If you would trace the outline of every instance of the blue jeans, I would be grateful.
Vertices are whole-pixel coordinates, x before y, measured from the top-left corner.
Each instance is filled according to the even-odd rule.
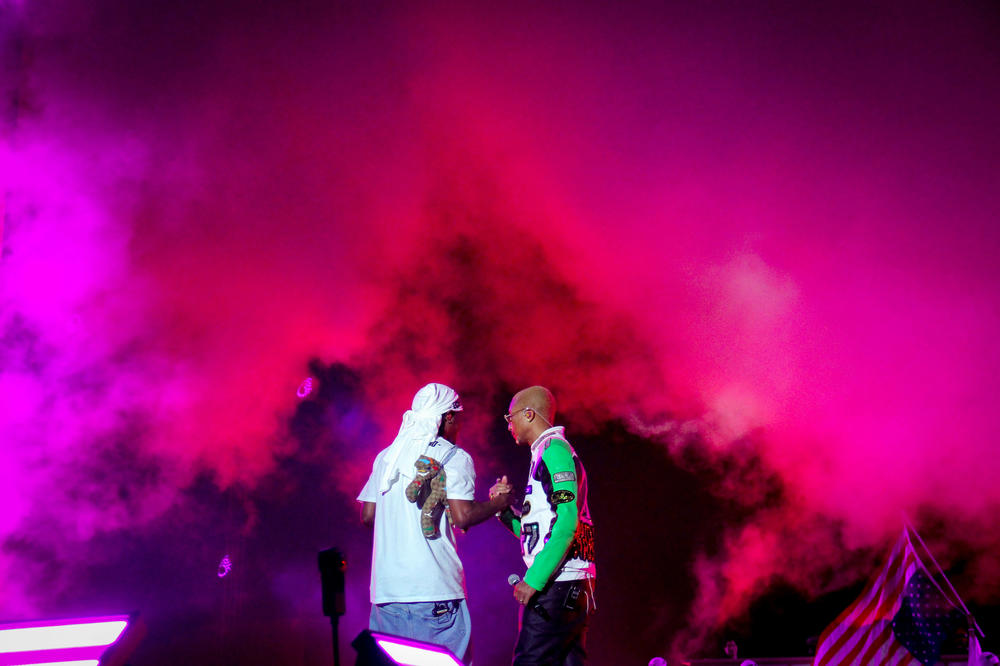
[[[370,617],[370,630],[405,637],[446,647],[465,663],[470,663],[471,655],[470,641],[471,635],[471,620],[465,599],[437,602],[420,602],[373,604]]]

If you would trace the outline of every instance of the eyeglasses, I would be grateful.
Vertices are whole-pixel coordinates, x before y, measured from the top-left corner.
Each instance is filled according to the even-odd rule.
[[[511,423],[515,415],[525,411],[529,410],[533,412],[536,411],[531,407],[525,407],[521,409],[511,413],[505,414],[504,417],[505,420],[508,424]]]

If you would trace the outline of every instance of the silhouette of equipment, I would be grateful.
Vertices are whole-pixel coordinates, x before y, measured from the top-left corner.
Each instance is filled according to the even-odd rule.
[[[335,548],[330,548],[319,552],[318,557],[318,564],[321,577],[322,597],[322,606],[323,614],[330,618],[332,632],[333,662],[334,666],[340,666],[338,627],[339,617],[345,614],[345,582],[346,560],[342,552]]]

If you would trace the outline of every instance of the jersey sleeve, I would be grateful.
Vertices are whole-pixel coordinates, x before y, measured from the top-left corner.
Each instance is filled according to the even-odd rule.
[[[548,471],[551,482],[551,490],[547,489],[549,503],[553,506],[556,516],[547,540],[524,577],[525,582],[537,590],[541,590],[561,564],[573,540],[579,521],[579,512],[577,499],[578,485],[575,460],[567,444],[555,438],[542,454],[542,460]]]
[[[521,533],[521,522],[520,518],[511,507],[507,507],[497,514],[501,523],[510,531],[514,534],[514,536],[519,538]]]
[[[475,470],[471,456],[465,451],[460,448],[445,465],[447,495],[448,499],[475,500]]]

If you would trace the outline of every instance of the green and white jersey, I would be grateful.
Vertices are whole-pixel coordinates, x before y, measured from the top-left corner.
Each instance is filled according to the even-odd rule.
[[[595,577],[593,525],[587,504],[587,482],[583,466],[569,442],[565,439],[563,427],[557,426],[544,431],[531,446],[532,460],[520,517],[508,509],[501,514],[501,520],[520,539],[523,559],[528,568],[523,580],[539,591],[551,580],[559,581],[576,580]]]

